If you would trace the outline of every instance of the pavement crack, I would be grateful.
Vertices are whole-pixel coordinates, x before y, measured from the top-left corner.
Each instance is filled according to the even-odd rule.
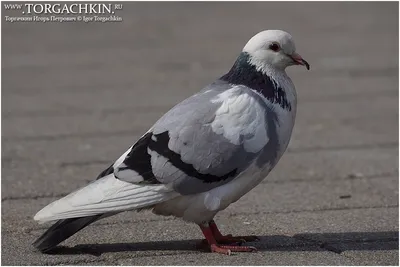
[[[28,196],[8,196],[1,198],[1,202],[6,201],[20,200],[31,199],[35,200],[45,198],[58,198],[63,197],[69,194],[71,192],[63,192],[65,193],[53,194],[41,194],[32,196],[26,195]],[[377,174],[368,175],[360,176],[354,176],[350,175],[339,177],[337,177],[333,180],[346,180],[371,179],[386,178],[390,178],[398,175],[398,171],[394,172],[385,172]],[[270,181],[267,179],[259,184],[282,184],[286,183],[313,182],[324,182],[328,180],[332,180],[331,178],[325,179],[322,177],[316,177],[314,178],[304,178],[284,180],[282,181],[278,180],[274,181]],[[108,161],[93,161],[87,162],[82,163],[82,166],[85,166],[89,164],[108,164]],[[61,164],[60,167],[63,166],[63,167],[68,166],[75,164],[80,164],[78,163],[69,163],[64,165]]]
[[[283,180],[274,180],[276,181],[266,179],[259,184],[281,184],[288,183],[309,182],[324,182],[328,180],[356,180],[369,179],[384,178],[388,178],[399,175],[397,171],[394,172],[384,172],[375,174],[367,175],[355,176],[351,174],[344,176],[340,176],[333,178],[335,179],[329,178],[320,177],[306,178],[291,179]]]
[[[1,201],[20,200],[25,200],[29,199],[34,200],[45,198],[60,198],[65,196],[69,194],[70,193],[61,193],[59,194],[44,194],[32,196],[9,196],[1,198]]]
[[[312,209],[291,210],[283,211],[270,211],[260,212],[262,211],[256,212],[243,212],[231,213],[226,215],[228,218],[246,215],[256,215],[260,214],[264,215],[269,214],[285,214],[307,212],[321,212],[330,211],[345,210],[349,210],[356,209],[354,210],[365,209],[369,209],[392,208],[398,208],[398,205],[387,205],[383,206],[363,207],[362,206],[356,207],[340,207],[317,209],[312,210]],[[128,224],[133,224],[153,222],[179,220],[178,218],[172,217],[167,217],[165,218],[161,217],[158,219],[132,220],[123,220],[112,222],[97,222],[92,225],[92,227],[101,227],[110,225],[114,225],[121,224],[121,225]],[[48,226],[42,226],[44,227],[31,228],[25,229],[25,233],[31,233],[36,231],[40,231],[44,230],[48,228]]]
[[[104,164],[108,164],[111,162],[108,160],[90,160],[92,161],[88,161],[70,162],[63,162],[59,164],[60,169],[61,168],[65,168],[73,166],[80,166],[97,165]]]
[[[60,261],[50,262],[46,262],[42,265],[47,266],[64,265],[70,265],[68,266],[75,265],[85,263],[91,264],[89,263],[105,262],[106,260],[107,259],[103,259],[99,258],[100,259],[88,259],[76,260]]]
[[[165,218],[161,217],[158,219],[148,219],[131,221],[129,220],[123,220],[112,222],[102,222],[100,221],[95,223],[90,226],[92,227],[98,227],[122,224],[120,225],[131,224],[143,223],[156,222],[167,221],[178,220],[177,218],[173,217]],[[28,228],[24,229],[24,233],[31,234],[32,234],[32,232],[45,230],[49,228],[49,226],[40,226],[38,227],[32,228]]]
[[[377,142],[379,143],[361,144],[349,144],[347,145],[329,146],[324,147],[322,146],[306,147],[290,148],[286,151],[289,153],[305,153],[323,151],[331,151],[352,150],[361,150],[379,148],[384,149],[397,148],[398,146],[398,142]]]
[[[26,136],[4,137],[4,141],[9,142],[34,141],[51,141],[63,139],[84,138],[104,138],[122,136],[137,136],[139,132],[135,132],[134,130],[119,130],[121,131],[109,132],[96,132],[78,133],[64,134],[46,135]]]
[[[344,251],[340,249],[336,247],[335,247],[330,244],[326,242],[321,242],[323,243],[319,244],[319,247],[325,250],[333,252],[337,254],[340,254]]]

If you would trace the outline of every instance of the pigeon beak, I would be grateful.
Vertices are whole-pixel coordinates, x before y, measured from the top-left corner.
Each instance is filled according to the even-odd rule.
[[[308,71],[310,68],[310,66],[308,62],[302,58],[299,54],[295,53],[294,53],[291,55],[290,56],[296,65],[302,65],[306,67]]]

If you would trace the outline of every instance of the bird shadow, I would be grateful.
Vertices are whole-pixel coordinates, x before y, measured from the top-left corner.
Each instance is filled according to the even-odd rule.
[[[258,251],[315,251],[328,250],[339,254],[345,251],[352,250],[366,251],[371,250],[399,250],[399,231],[389,231],[387,232],[356,232],[334,233],[302,233],[291,236],[279,235],[259,236],[260,241],[246,243],[246,245],[252,245],[257,247]],[[199,239],[193,239],[189,240],[156,241],[132,243],[119,243],[87,244],[77,245],[73,247],[59,246],[46,253],[48,254],[59,255],[66,255],[87,254],[96,256],[100,256],[104,253],[123,252],[148,251],[207,251],[207,247],[205,247]]]

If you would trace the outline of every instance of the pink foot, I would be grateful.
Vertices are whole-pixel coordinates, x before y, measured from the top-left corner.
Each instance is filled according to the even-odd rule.
[[[203,248],[206,244],[210,248],[211,252],[229,255],[233,252],[253,252],[258,250],[254,247],[250,246],[241,246],[241,243],[248,241],[253,241],[260,240],[255,236],[240,236],[234,237],[230,235],[223,236],[219,231],[214,222],[213,221],[208,224],[200,225],[200,227],[206,239],[202,243]],[[223,245],[228,244],[230,245]]]

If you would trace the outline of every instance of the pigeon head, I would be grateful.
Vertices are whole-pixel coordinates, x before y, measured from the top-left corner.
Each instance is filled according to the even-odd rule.
[[[287,32],[279,30],[267,30],[259,33],[252,37],[247,43],[243,49],[243,52],[249,54],[251,63],[256,66],[257,69],[271,68],[284,70],[287,67],[293,65],[303,65],[309,70],[310,66],[296,51],[294,42],[292,36]]]

